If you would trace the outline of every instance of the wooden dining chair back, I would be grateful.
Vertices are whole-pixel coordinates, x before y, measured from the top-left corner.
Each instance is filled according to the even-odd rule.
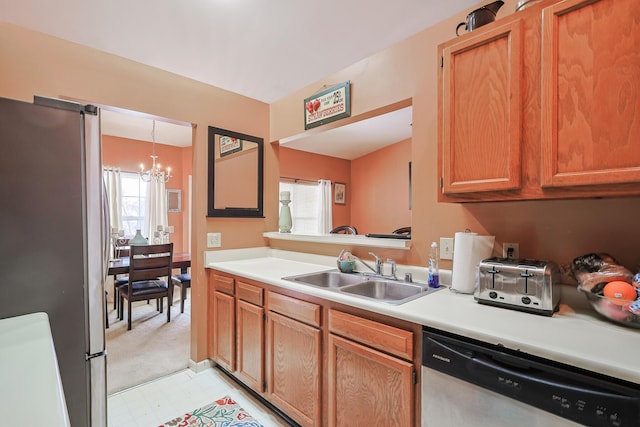
[[[148,245],[131,245],[130,250],[129,279],[127,284],[120,287],[119,296],[119,318],[123,321],[124,299],[127,299],[128,319],[128,330],[131,330],[132,318],[132,302],[144,300],[159,299],[159,310],[163,313],[163,298],[167,297],[167,322],[170,322],[170,310],[173,293],[173,285],[171,281],[171,277],[173,250],[173,243],[168,244]]]
[[[114,240],[114,259],[126,257],[130,256],[130,251],[129,238],[119,238]],[[128,277],[125,275],[114,275],[114,289],[113,308],[117,310],[117,302],[119,298],[119,288],[128,283]]]
[[[392,234],[407,235],[411,235],[411,227],[402,227],[393,231]]]
[[[348,225],[344,225],[333,228],[330,232],[330,234],[354,234],[354,235],[358,234],[356,227]]]
[[[130,255],[130,247],[129,243],[130,239],[128,238],[119,238],[114,240],[114,258],[126,257]]]

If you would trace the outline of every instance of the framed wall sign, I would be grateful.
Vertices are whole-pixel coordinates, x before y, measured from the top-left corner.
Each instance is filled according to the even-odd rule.
[[[223,135],[224,136],[220,136],[219,141],[220,156],[222,157],[242,150],[242,141],[241,139]]]
[[[350,82],[348,81],[323,91],[310,97],[304,99],[305,130],[315,127],[350,116]]]
[[[335,182],[334,187],[334,203],[337,204],[345,204],[346,202],[346,184],[337,182]]]
[[[177,189],[166,189],[167,199],[167,208],[168,212],[181,212],[181,190]]]

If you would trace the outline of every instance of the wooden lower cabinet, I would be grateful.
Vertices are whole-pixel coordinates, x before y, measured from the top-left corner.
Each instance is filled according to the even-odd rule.
[[[339,311],[330,309],[328,317],[328,426],[351,426],[356,419],[359,425],[370,425],[396,427],[410,427],[414,425],[415,415],[415,387],[417,380],[417,372],[413,364],[414,350],[414,337],[412,332],[375,321]]]
[[[235,370],[235,297],[222,292],[213,291],[213,326],[214,330],[212,336],[213,340],[212,351],[212,359],[221,366],[231,372]]]
[[[293,297],[270,285],[212,271],[210,275],[209,305],[210,356],[216,363],[302,426],[380,426],[399,427],[419,425],[420,411],[420,386],[417,381],[420,364],[420,326],[312,297]]]
[[[267,321],[267,341],[268,385],[267,392],[271,401],[300,424],[304,426],[321,426],[321,332],[319,328],[305,324],[299,321],[274,312],[269,311]]]
[[[264,308],[238,299],[236,316],[237,326],[237,373],[241,380],[254,390],[258,392],[264,392]]]
[[[368,426],[409,427],[413,426],[413,404],[414,400],[413,385],[413,364],[335,335],[329,333],[328,346],[329,395],[328,410],[329,426],[353,426],[356,419],[358,425]]]
[[[268,316],[268,354],[269,372],[268,392],[274,404],[282,409],[303,426],[309,426],[320,425],[321,392],[320,385],[320,370],[321,356],[320,352],[321,334],[318,329],[272,312]]]

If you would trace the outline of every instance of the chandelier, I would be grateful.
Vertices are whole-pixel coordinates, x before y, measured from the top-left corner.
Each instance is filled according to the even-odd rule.
[[[144,168],[144,164],[140,163],[140,170],[139,174],[141,179],[146,182],[154,181],[161,182],[166,182],[172,177],[171,172],[171,168],[167,166],[166,171],[161,171],[161,165],[155,163],[158,157],[155,153],[155,120],[153,120],[153,125],[151,134],[153,147],[152,150],[153,154],[150,156],[152,159],[152,165],[150,169],[146,170]]]

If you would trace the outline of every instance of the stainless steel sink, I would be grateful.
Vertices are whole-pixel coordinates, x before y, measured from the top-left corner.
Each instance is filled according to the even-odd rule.
[[[401,282],[377,276],[373,276],[356,273],[351,274],[333,270],[327,271],[317,272],[293,276],[283,277],[282,279],[313,286],[319,287],[353,296],[377,301],[390,304],[401,304],[439,290],[430,288],[425,284]]]
[[[431,289],[426,285],[422,285],[375,279],[376,280],[369,280],[340,289],[341,292],[368,298],[375,300],[392,304],[400,304],[427,294]]]
[[[324,288],[339,288],[344,286],[356,284],[364,281],[365,277],[359,274],[343,273],[333,270],[319,272],[299,275],[295,276],[283,277],[283,279]]]

